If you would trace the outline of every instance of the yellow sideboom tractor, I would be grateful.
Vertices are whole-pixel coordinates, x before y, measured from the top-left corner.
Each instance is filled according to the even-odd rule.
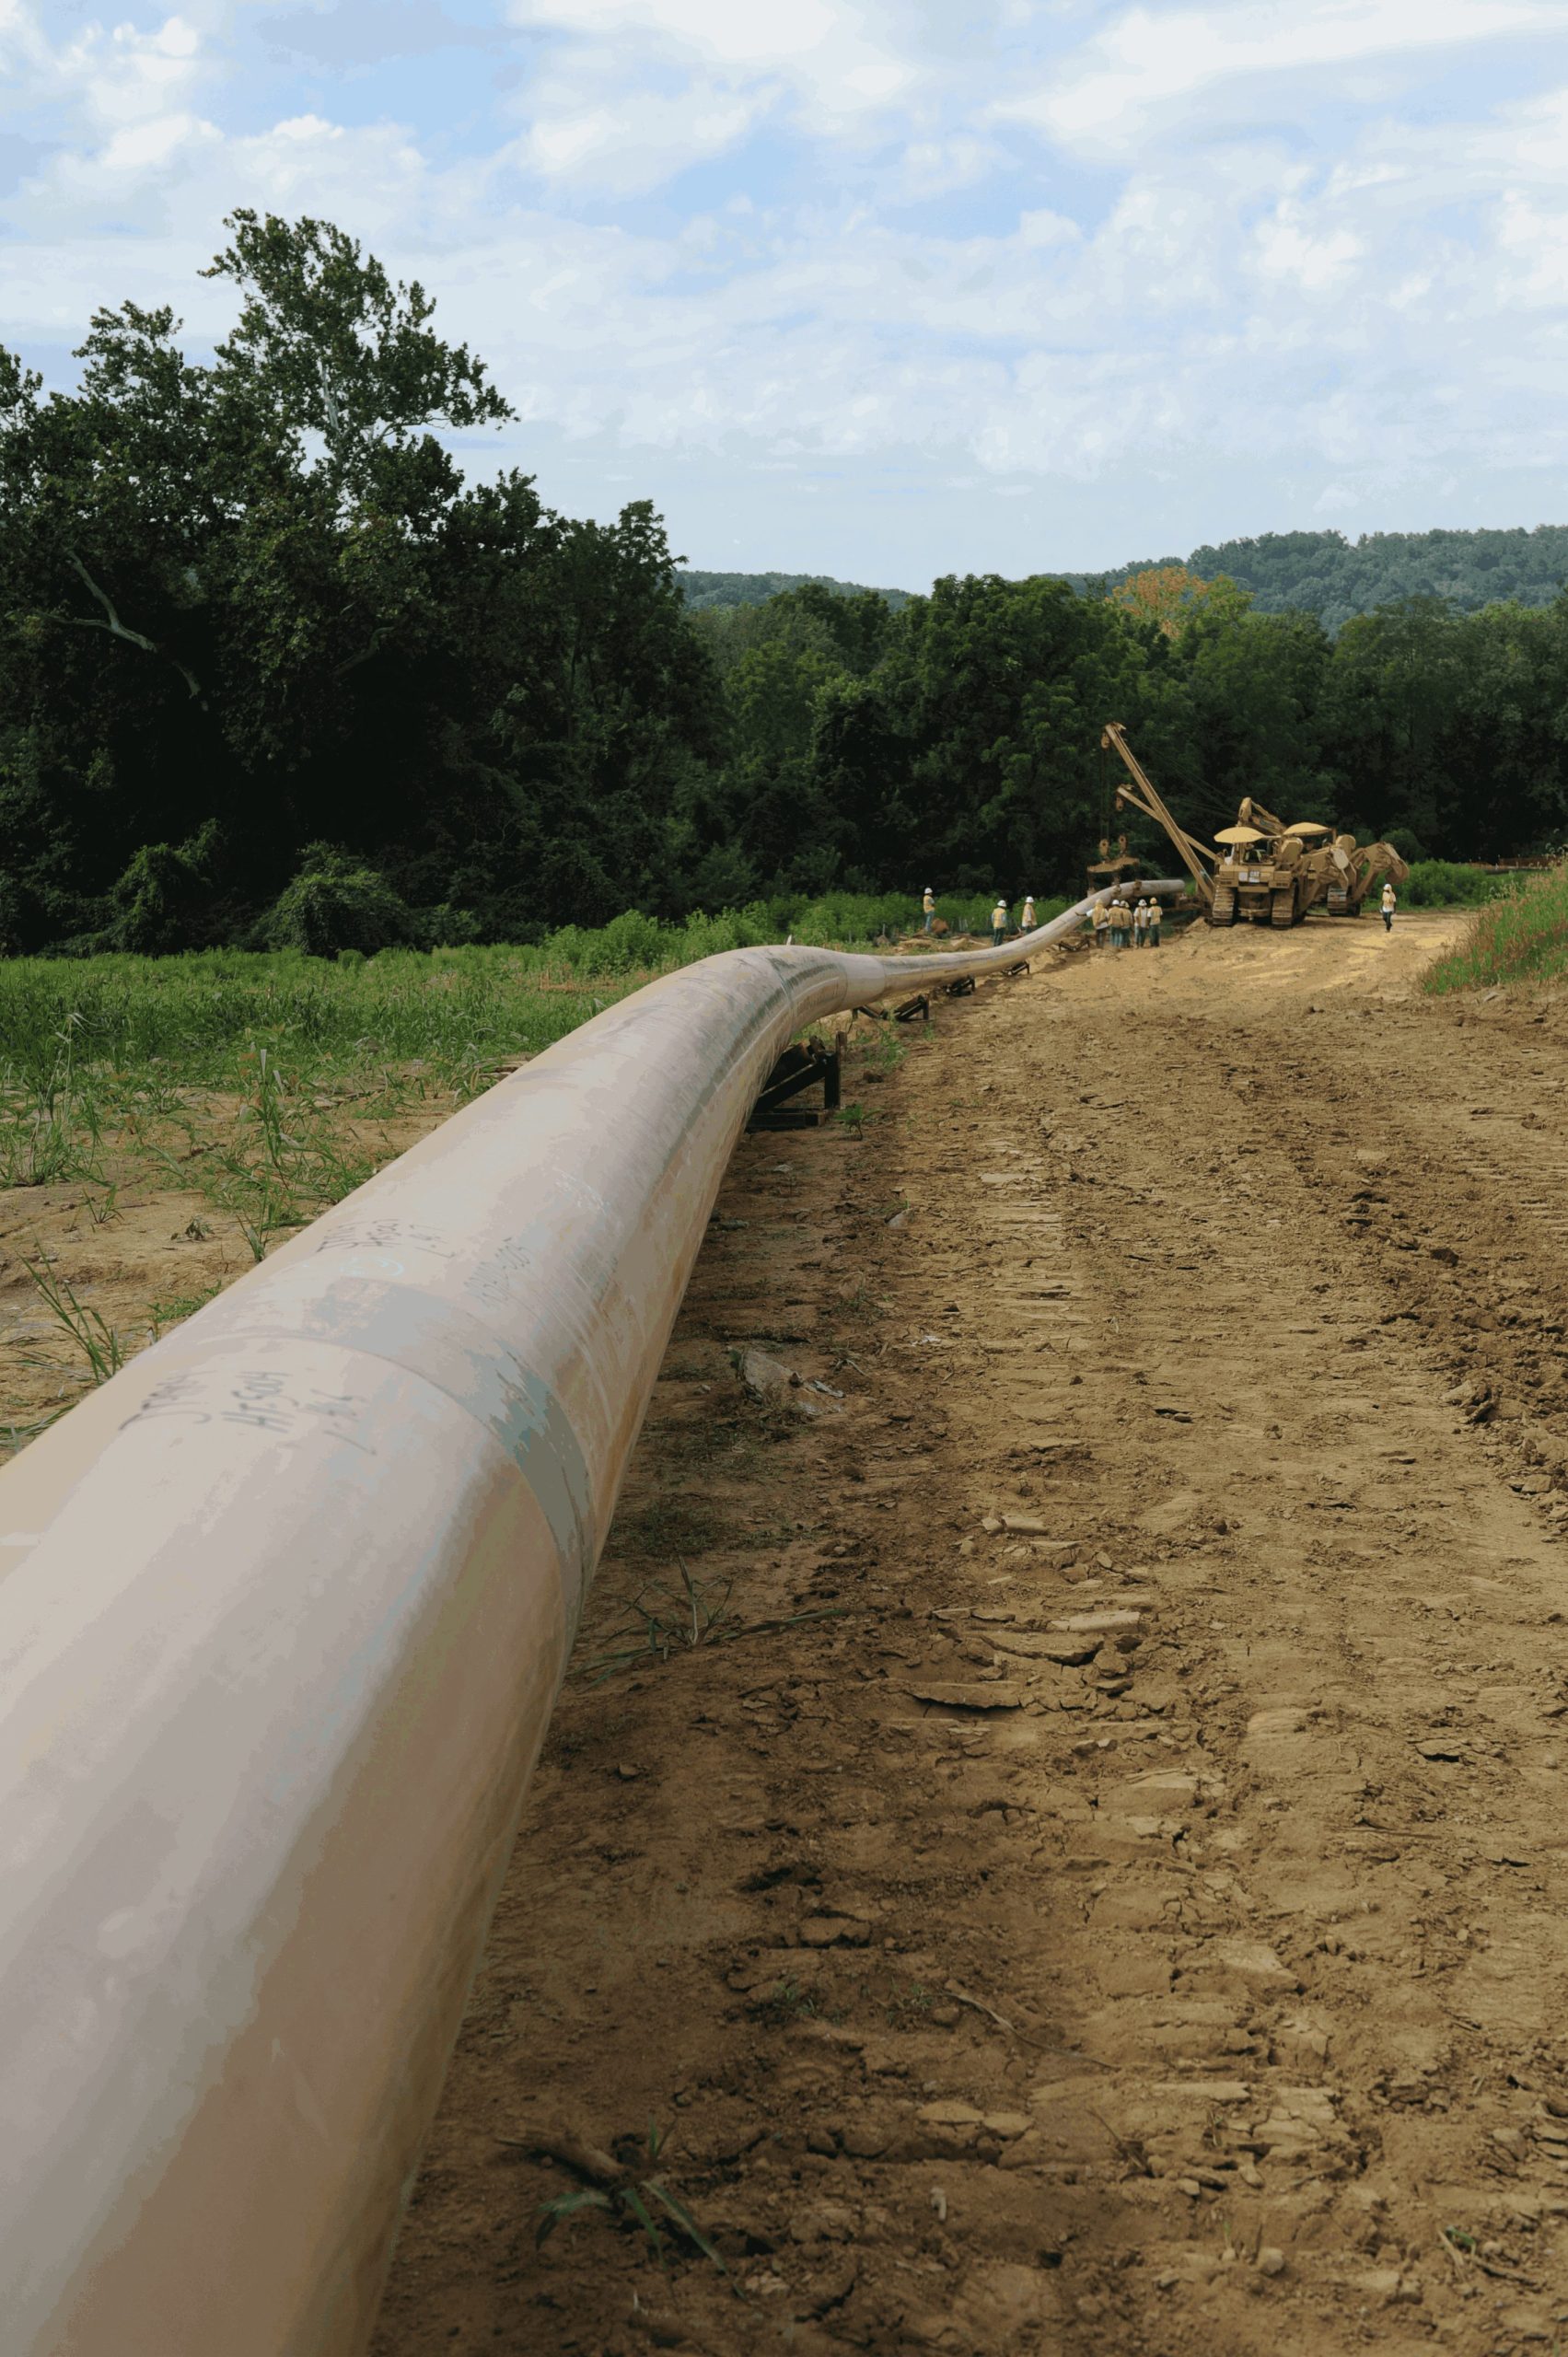
[[[1116,807],[1130,806],[1156,821],[1168,835],[1191,877],[1208,924],[1223,927],[1241,918],[1285,930],[1302,922],[1313,907],[1322,906],[1330,916],[1359,916],[1368,895],[1387,880],[1401,884],[1409,873],[1405,860],[1387,842],[1358,844],[1354,836],[1312,821],[1285,824],[1249,797],[1242,799],[1236,825],[1218,830],[1212,847],[1181,829],[1127,744],[1122,723],[1109,723],[1102,735],[1101,747],[1118,753],[1132,779],[1117,792]]]

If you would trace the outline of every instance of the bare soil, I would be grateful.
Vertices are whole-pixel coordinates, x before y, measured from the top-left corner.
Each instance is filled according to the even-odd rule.
[[[1077,954],[942,1008],[894,1072],[853,1080],[865,1131],[748,1138],[737,1155],[666,1364],[474,1994],[387,2293],[375,2357],[457,2349],[626,2357],[633,2351],[1271,2352],[1552,2348],[1568,2316],[1568,1765],[1567,998],[1425,1002],[1412,983],[1456,923],[1421,918],[1171,940],[1158,953]],[[651,2177],[691,2212],[724,2271],[668,2231],[656,2256],[622,2197]],[[830,1387],[758,1402],[731,1355],[751,1348]],[[606,2195],[535,2244],[541,2206],[595,2182]],[[653,1620],[668,1655],[624,1658]]]
[[[286,1106],[287,1118],[337,1161],[327,1189],[300,1190],[300,1202],[272,1202],[273,1215],[259,1237],[255,1226],[269,1175],[253,1106],[224,1091],[188,1088],[125,1125],[111,1123],[103,1137],[98,1178],[0,1189],[0,1462],[75,1402],[85,1391],[255,1265],[256,1252],[235,1204],[252,1215],[251,1235],[264,1246],[306,1223],[321,1203],[403,1151],[457,1109],[457,1092],[412,1078],[391,1109],[368,1117],[347,1087]],[[225,1153],[238,1159],[251,1183],[238,1185],[218,1161]]]

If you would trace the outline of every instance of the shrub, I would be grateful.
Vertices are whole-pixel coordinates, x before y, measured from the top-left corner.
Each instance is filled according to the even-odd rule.
[[[267,946],[275,949],[296,949],[314,957],[329,957],[349,947],[369,953],[409,939],[411,911],[377,870],[359,863],[339,847],[319,842],[305,847],[299,871],[263,918],[261,930]]]
[[[1476,866],[1446,861],[1423,859],[1412,864],[1404,886],[1398,888],[1401,900],[1409,907],[1428,908],[1457,906],[1480,906],[1512,889],[1510,879],[1490,875]]]
[[[122,951],[157,955],[177,953],[202,946],[212,899],[209,865],[216,842],[216,828],[210,819],[196,836],[177,847],[165,842],[142,845],[111,888],[110,896],[113,912],[106,928],[85,944],[94,951]]]

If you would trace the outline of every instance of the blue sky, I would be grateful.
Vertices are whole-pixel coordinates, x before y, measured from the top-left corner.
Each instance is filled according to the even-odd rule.
[[[229,295],[196,278],[235,204],[331,217],[439,297],[438,323],[484,354],[520,422],[467,452],[470,465],[522,464],[554,505],[597,516],[650,495],[694,564],[816,572],[920,588],[944,571],[1093,568],[1242,533],[1332,525],[1346,531],[1568,521],[1568,0],[192,0],[178,12],[130,0],[102,15],[77,0],[0,0],[0,335],[61,383],[92,308],[126,297],[175,304],[195,350],[223,332]]]

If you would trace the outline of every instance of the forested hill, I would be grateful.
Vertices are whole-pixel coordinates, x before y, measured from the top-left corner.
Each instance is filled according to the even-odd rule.
[[[1533,529],[1515,528],[1366,534],[1353,542],[1337,531],[1272,533],[1198,547],[1184,562],[1203,580],[1225,575],[1249,593],[1257,612],[1306,611],[1313,614],[1333,633],[1353,617],[1411,597],[1429,596],[1449,600],[1461,611],[1475,611],[1493,602],[1512,600],[1531,608],[1549,605],[1568,579],[1568,526],[1542,525]],[[1147,560],[1121,567],[1103,577],[1109,587],[1149,568]],[[1097,576],[1069,575],[1080,588],[1093,584]]]
[[[1201,546],[1186,556],[1141,559],[1101,575],[1062,574],[1081,591],[1112,587],[1147,570],[1183,563],[1203,580],[1225,575],[1249,592],[1257,612],[1312,612],[1332,634],[1353,617],[1414,596],[1439,597],[1467,613],[1501,600],[1536,608],[1550,604],[1568,579],[1568,526],[1542,525],[1538,528],[1367,534],[1353,541],[1336,530],[1274,533]],[[817,575],[687,571],[677,575],[691,611],[761,605],[776,595],[813,583],[846,598],[865,593],[860,586]],[[884,587],[876,591],[895,612],[908,603],[910,592]]]
[[[678,570],[675,576],[690,610],[698,611],[762,605],[777,595],[813,585],[847,598],[867,594],[865,585],[846,583],[830,576],[772,572],[759,574],[704,571],[688,568]],[[909,602],[910,592],[884,587],[875,591],[893,611],[899,610]]]

